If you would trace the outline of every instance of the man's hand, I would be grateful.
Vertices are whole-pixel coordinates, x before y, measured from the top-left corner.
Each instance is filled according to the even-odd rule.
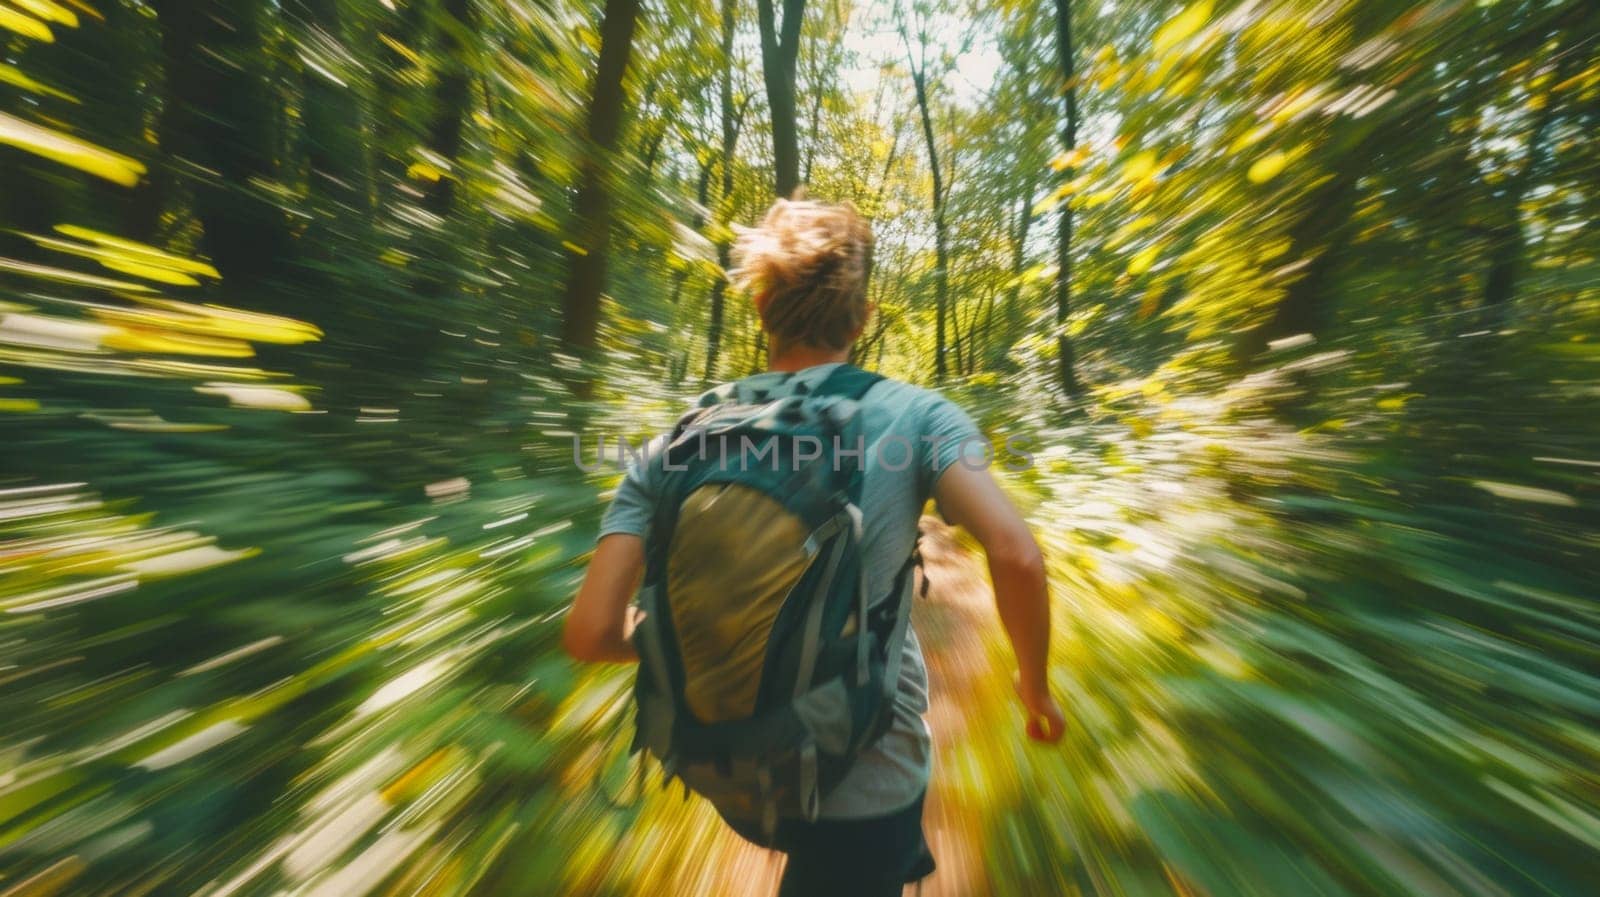
[[[1026,732],[1029,738],[1037,742],[1052,743],[1058,742],[1064,733],[1065,721],[1063,712],[1046,687],[1040,686],[1025,688],[1019,683],[1016,691],[1027,713]]]

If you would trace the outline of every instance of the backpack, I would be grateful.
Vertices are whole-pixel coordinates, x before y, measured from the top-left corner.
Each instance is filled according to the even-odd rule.
[[[666,777],[707,798],[726,819],[758,823],[765,843],[771,843],[779,816],[815,820],[821,799],[840,782],[856,757],[890,728],[917,552],[904,563],[888,596],[869,596],[861,549],[863,517],[859,505],[865,462],[858,401],[881,376],[842,364],[812,391],[757,404],[738,404],[729,386],[708,395],[678,422],[664,449],[662,487],[647,541],[645,572],[637,603],[642,613],[632,637],[641,661],[635,688],[636,732],[633,746],[660,759]]]

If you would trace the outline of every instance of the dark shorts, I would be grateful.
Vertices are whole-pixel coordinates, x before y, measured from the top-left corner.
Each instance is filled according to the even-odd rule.
[[[779,819],[773,846],[789,856],[778,897],[898,897],[904,884],[917,881],[933,872],[936,865],[924,838],[922,815],[924,794],[904,809],[881,817],[858,819],[823,819],[811,822],[795,819]],[[761,844],[760,824],[739,820],[725,819],[734,831],[753,843]]]

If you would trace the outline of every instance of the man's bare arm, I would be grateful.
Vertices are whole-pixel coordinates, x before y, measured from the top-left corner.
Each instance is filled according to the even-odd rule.
[[[644,542],[639,536],[616,533],[601,537],[564,625],[563,646],[572,657],[582,662],[637,662],[638,656],[630,640],[633,623],[631,602],[643,573],[644,559]]]
[[[935,485],[934,495],[947,520],[967,530],[984,547],[1000,616],[1016,656],[1018,667],[1018,694],[1029,714],[1027,729],[1029,737],[1050,742],[1061,738],[1065,719],[1049,692],[1048,673],[1050,634],[1050,608],[1047,579],[1040,549],[1028,526],[986,468],[974,470],[958,462],[947,468]]]

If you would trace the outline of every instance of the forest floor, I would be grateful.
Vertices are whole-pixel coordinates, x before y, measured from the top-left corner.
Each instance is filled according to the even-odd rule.
[[[931,517],[923,517],[921,545],[930,586],[926,597],[915,601],[913,620],[930,670],[930,707],[926,718],[934,736],[934,776],[924,811],[924,830],[937,863],[937,871],[918,887],[908,886],[905,894],[923,897],[982,897],[993,892],[980,849],[985,822],[970,804],[959,799],[955,777],[949,774],[959,763],[970,725],[981,716],[970,703],[979,695],[988,698],[994,676],[986,646],[1000,636],[991,590],[980,560],[957,541],[953,529]],[[783,866],[783,855],[750,845],[720,825],[704,856],[684,862],[677,880],[698,893],[713,895],[763,895],[776,893]],[[1019,715],[1016,737],[1024,738]]]

